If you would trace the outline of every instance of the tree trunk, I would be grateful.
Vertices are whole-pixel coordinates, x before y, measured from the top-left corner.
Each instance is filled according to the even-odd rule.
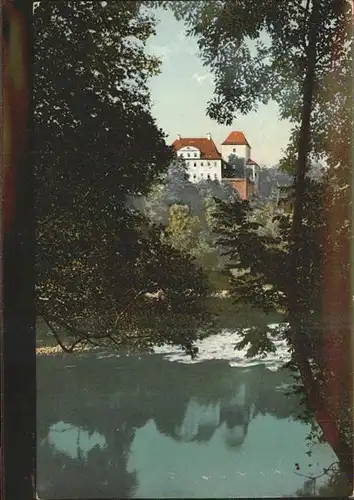
[[[290,255],[290,270],[289,277],[294,285],[290,287],[289,300],[289,318],[296,361],[308,398],[308,403],[315,417],[323,432],[324,438],[331,446],[336,454],[343,470],[352,482],[353,468],[351,453],[351,448],[341,437],[333,413],[324,399],[313,373],[309,360],[309,336],[301,316],[306,310],[306,297],[303,276],[304,249],[301,242],[302,234],[303,205],[306,183],[306,176],[308,169],[308,155],[310,148],[311,120],[316,63],[316,49],[318,34],[318,26],[317,22],[321,0],[312,0],[312,8],[309,21],[309,32],[307,54],[307,61],[303,89],[303,102],[298,152],[297,169],[295,177],[295,198],[292,229],[292,245]]]

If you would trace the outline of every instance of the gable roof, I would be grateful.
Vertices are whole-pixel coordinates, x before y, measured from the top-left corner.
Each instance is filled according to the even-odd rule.
[[[175,140],[172,145],[175,151],[177,151],[185,147],[194,147],[199,149],[201,153],[201,158],[210,159],[212,160],[217,159],[221,159],[221,156],[215,144],[212,139],[204,138],[181,138]]]
[[[243,132],[239,131],[232,131],[224,141],[221,145],[247,145],[249,148],[250,146]]]
[[[248,165],[254,165],[259,167],[259,166],[255,161],[250,158],[249,157],[246,163]]]

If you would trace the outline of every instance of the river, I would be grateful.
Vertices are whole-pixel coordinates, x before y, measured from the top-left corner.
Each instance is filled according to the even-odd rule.
[[[317,444],[310,449],[308,440],[309,426],[296,418],[300,410],[298,396],[287,394],[293,382],[290,373],[281,368],[288,355],[285,345],[279,340],[276,353],[262,360],[246,360],[243,353],[233,349],[235,335],[225,331],[199,342],[200,356],[192,363],[178,348],[158,348],[155,353],[136,356],[104,352],[69,355],[39,356],[37,364],[38,392],[37,413],[37,490],[40,498],[168,498],[283,497],[305,494],[316,497],[319,486],[326,484],[326,475],[314,482],[303,476],[318,475],[336,459],[327,444]]]

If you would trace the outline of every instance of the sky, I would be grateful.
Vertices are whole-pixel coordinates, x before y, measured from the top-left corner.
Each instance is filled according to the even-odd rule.
[[[158,10],[154,13],[160,21],[157,26],[157,34],[149,39],[147,45],[147,51],[162,58],[161,74],[151,79],[150,86],[153,105],[152,112],[158,124],[168,136],[167,142],[172,143],[178,133],[183,137],[205,137],[207,133],[211,133],[213,139],[218,147],[232,130],[239,130],[243,131],[252,148],[251,156],[259,165],[270,166],[276,165],[282,156],[282,151],[287,145],[289,139],[291,127],[290,122],[279,119],[277,103],[272,102],[267,105],[260,105],[258,111],[239,116],[230,127],[220,125],[206,116],[207,102],[211,99],[213,92],[213,81],[207,67],[203,67],[198,51],[196,40],[185,36],[185,30],[183,22],[176,21],[172,13]]]

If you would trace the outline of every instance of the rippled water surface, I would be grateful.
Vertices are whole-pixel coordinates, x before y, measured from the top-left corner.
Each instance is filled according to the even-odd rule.
[[[37,475],[39,495],[44,498],[109,498],[206,497],[210,498],[290,496],[301,493],[316,495],[325,478],[314,482],[302,477],[318,474],[336,458],[326,444],[316,445],[308,457],[307,436],[310,428],[296,419],[299,411],[299,402],[295,396],[285,395],[294,380],[281,367],[288,355],[285,344],[278,340],[277,353],[262,360],[246,360],[243,352],[233,350],[237,335],[224,331],[199,343],[199,358],[193,362],[177,348],[159,348],[152,354],[139,357],[106,353],[38,358],[38,454]]]

